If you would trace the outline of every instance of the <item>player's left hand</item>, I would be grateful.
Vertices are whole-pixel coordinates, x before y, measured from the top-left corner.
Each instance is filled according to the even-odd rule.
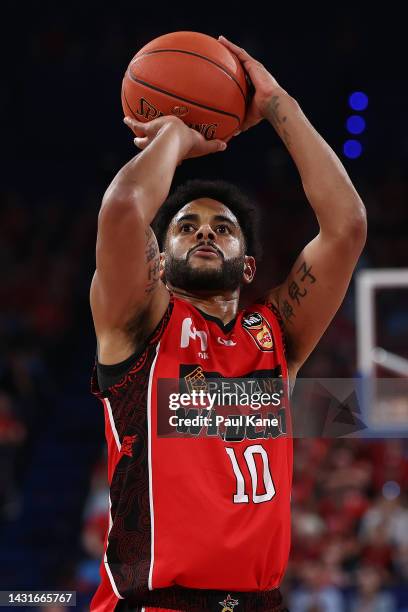
[[[226,47],[238,57],[253,85],[255,92],[251,100],[243,123],[240,131],[244,131],[260,122],[264,118],[273,95],[279,91],[283,91],[276,80],[267,70],[263,65],[248,54],[244,49],[239,47],[222,36],[219,36],[218,41]]]

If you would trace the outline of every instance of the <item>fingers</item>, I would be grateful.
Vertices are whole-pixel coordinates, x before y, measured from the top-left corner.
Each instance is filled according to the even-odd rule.
[[[131,117],[127,116],[123,118],[123,120],[126,125],[133,131],[136,136],[142,136],[146,134],[148,129],[148,123],[143,123],[136,120]]]
[[[241,62],[243,62],[254,59],[242,48],[241,48],[233,43],[223,36],[222,35],[218,37],[218,41],[226,47],[236,55]]]
[[[142,150],[146,148],[149,143],[149,139],[146,135],[146,137],[138,137],[134,138],[134,143],[138,148]]]
[[[208,154],[209,153],[215,153],[223,151],[227,148],[227,143],[221,140],[209,140],[211,141],[206,141],[206,146]]]
[[[135,133],[134,144],[141,150],[145,149],[154,138],[157,132],[158,126],[152,124],[158,121],[158,119],[151,122],[142,123],[127,115],[123,120],[126,125]],[[224,151],[228,145],[222,140],[217,139],[207,141],[203,136],[194,130],[193,131],[197,140],[193,147],[194,152],[193,155],[204,155]],[[175,119],[172,117],[166,117],[171,120]],[[164,116],[162,120],[166,119]]]
[[[123,120],[123,121],[126,125],[132,129],[135,127],[141,127],[144,125],[143,123],[136,120],[129,116],[125,116]]]
[[[205,155],[224,151],[227,147],[227,143],[221,140],[205,140],[203,136],[197,133],[198,138],[195,144],[192,148],[188,156],[189,157],[194,157],[205,156]]]

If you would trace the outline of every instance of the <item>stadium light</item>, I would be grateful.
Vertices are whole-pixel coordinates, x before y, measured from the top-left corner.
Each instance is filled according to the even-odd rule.
[[[353,92],[349,97],[349,104],[352,109],[356,111],[361,111],[366,109],[368,105],[368,96],[363,92],[358,91],[360,92]]]
[[[351,159],[355,159],[357,158],[361,155],[362,151],[362,146],[360,142],[356,140],[352,139],[345,141],[343,148],[344,153],[347,158]]]
[[[347,119],[346,126],[348,131],[352,134],[360,134],[365,130],[366,124],[364,118],[358,115],[352,115]]]

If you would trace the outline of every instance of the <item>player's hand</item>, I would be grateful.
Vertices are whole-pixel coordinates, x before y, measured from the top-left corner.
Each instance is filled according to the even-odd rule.
[[[203,156],[208,154],[222,151],[226,149],[227,145],[224,141],[216,139],[212,140],[206,140],[203,135],[188,126],[179,118],[171,116],[165,116],[159,117],[148,122],[140,122],[128,116],[124,118],[125,124],[132,130],[135,135],[134,142],[137,147],[143,150],[164,130],[171,129],[178,133],[182,141],[182,156],[179,161],[189,158]]]
[[[222,36],[219,36],[218,40],[222,44],[238,57],[251,81],[255,91],[249,106],[243,123],[241,127],[242,132],[257,124],[264,118],[273,95],[279,91],[283,91],[276,80],[267,70],[262,64],[253,58],[243,49],[239,47]]]

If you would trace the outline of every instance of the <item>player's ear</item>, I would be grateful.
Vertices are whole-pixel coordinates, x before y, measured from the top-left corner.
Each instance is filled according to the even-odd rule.
[[[254,257],[245,255],[244,267],[243,276],[243,283],[246,284],[250,284],[253,280],[255,276],[256,270],[256,262]]]
[[[162,281],[165,282],[165,275],[164,271],[165,265],[165,253],[163,252],[161,253],[160,254],[160,259],[159,276]]]

